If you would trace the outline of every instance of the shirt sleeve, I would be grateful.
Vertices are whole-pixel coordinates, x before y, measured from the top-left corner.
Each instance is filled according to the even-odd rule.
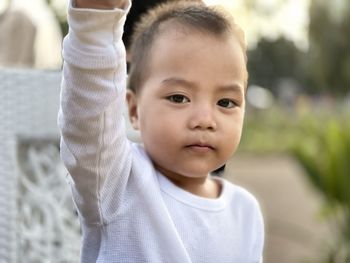
[[[120,9],[106,10],[80,9],[74,8],[70,2],[68,9],[69,34],[64,38],[62,54],[64,61],[61,88],[61,101],[58,119],[58,123],[61,133],[61,157],[69,172],[68,180],[71,186],[74,201],[82,220],[88,225],[105,224],[112,219],[117,210],[131,170],[131,149],[125,133],[125,123],[122,112],[125,101],[126,73],[125,50],[122,40],[123,27],[127,13],[130,7],[130,1],[125,10]]]

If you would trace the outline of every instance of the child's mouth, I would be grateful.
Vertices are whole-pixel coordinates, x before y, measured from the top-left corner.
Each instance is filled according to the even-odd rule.
[[[212,151],[215,150],[211,145],[207,144],[192,144],[185,147],[187,148],[194,152],[199,153],[207,153]]]

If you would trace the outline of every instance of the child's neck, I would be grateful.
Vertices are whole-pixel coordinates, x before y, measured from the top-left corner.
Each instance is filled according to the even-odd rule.
[[[173,181],[177,186],[193,194],[197,195],[201,197],[214,199],[219,197],[221,192],[221,185],[218,181],[213,179],[209,177],[207,177],[205,181],[201,184],[194,184],[196,183],[190,184],[181,184],[181,182],[177,184],[176,181]]]
[[[176,185],[184,190],[193,194],[201,197],[214,199],[219,197],[221,192],[221,185],[219,181],[211,178],[212,177],[208,176],[197,178],[193,178],[184,176],[178,177],[180,176],[175,176],[170,173],[170,174],[162,169],[158,167],[158,170],[166,177]]]

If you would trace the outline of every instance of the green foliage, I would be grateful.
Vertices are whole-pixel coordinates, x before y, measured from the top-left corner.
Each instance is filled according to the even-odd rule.
[[[333,119],[316,125],[303,127],[301,137],[293,146],[292,152],[297,159],[306,170],[312,182],[317,188],[323,192],[328,202],[346,206],[350,209],[350,125],[340,123]]]
[[[256,110],[248,111],[245,118],[245,122],[243,130],[241,143],[240,147],[240,151],[250,151],[258,153],[262,153],[271,152],[269,153],[283,152],[287,151],[295,139],[298,122],[298,120],[295,112],[287,111],[276,105],[270,109],[254,111]]]
[[[303,126],[299,139],[294,144],[291,149],[292,153],[306,171],[309,179],[313,184],[323,195],[328,208],[328,212],[326,216],[336,223],[335,227],[336,241],[330,248],[326,256],[328,262],[340,263],[350,261],[350,124],[339,120],[332,119],[310,125]]]

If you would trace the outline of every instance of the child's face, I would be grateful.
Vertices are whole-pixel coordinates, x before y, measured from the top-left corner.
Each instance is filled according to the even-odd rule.
[[[140,130],[142,139],[146,150],[157,168],[164,174],[172,179],[189,178],[204,178],[210,172],[224,164],[230,157],[236,149],[239,143],[243,124],[245,103],[244,92],[244,85],[246,76],[244,56],[236,38],[219,38],[203,33],[193,31],[186,33],[180,32],[173,29],[160,35],[152,47],[149,74],[135,99],[136,103],[136,109],[132,120],[134,127]]]

